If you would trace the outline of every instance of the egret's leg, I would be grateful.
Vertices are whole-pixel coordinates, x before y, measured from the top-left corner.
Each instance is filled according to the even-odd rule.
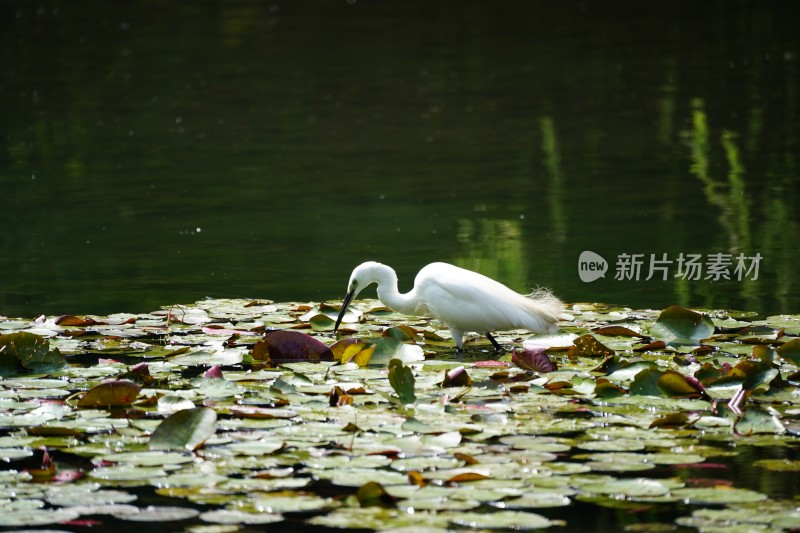
[[[505,349],[501,346],[491,334],[492,333],[488,332],[484,334],[492,344],[494,347],[497,353],[505,353]]]
[[[464,332],[457,329],[451,327],[449,329],[454,340],[456,344],[458,354],[463,352],[463,340]]]

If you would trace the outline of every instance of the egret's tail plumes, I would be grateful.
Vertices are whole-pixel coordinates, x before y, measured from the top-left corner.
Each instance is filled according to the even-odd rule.
[[[542,288],[538,288],[525,296],[526,302],[524,307],[526,311],[530,316],[539,326],[538,331],[544,333],[555,333],[558,329],[558,325],[559,316],[564,310],[564,303],[548,289]]]

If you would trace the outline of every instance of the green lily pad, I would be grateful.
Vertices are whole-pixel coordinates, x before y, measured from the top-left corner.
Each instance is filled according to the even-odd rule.
[[[761,459],[754,462],[753,465],[770,471],[787,472],[800,472],[800,460],[784,459]]]
[[[497,505],[507,509],[524,509],[561,507],[570,505],[572,500],[566,495],[559,492],[526,492],[526,494],[518,497],[506,500]]]
[[[498,511],[490,513],[464,513],[452,514],[450,520],[450,524],[461,527],[465,527],[473,529],[490,530],[501,529],[513,529],[519,531],[525,531],[548,528],[553,525],[552,521],[545,517],[534,513],[517,511]]]
[[[650,330],[651,334],[669,344],[673,345],[688,344],[697,345],[701,340],[709,338],[714,333],[714,324],[708,316],[679,306],[672,306],[662,311]]]
[[[151,449],[182,449],[195,450],[212,435],[215,433],[217,416],[214,410],[207,408],[194,408],[179,411],[171,415],[161,423],[151,435],[149,445]]]
[[[148,506],[148,507],[140,509],[138,513],[130,514],[117,515],[116,518],[123,520],[142,522],[167,522],[187,520],[197,517],[200,513],[198,510],[185,507],[159,506]]]
[[[219,524],[269,524],[283,521],[283,516],[279,514],[272,514],[260,512],[257,513],[234,510],[221,509],[217,510],[209,511],[200,514],[199,517],[202,521]]]
[[[669,488],[660,481],[646,478],[635,478],[631,479],[622,479],[593,483],[589,483],[581,486],[580,490],[584,492],[608,495],[620,495],[632,498],[650,497],[666,495],[670,492]]]
[[[80,514],[68,509],[26,509],[28,510],[6,511],[0,514],[0,526],[19,526],[28,527],[62,523],[79,518]]]
[[[399,359],[392,359],[389,363],[389,372],[388,376],[389,382],[397,394],[402,404],[410,404],[415,402],[416,396],[414,391],[415,381],[415,377],[413,372],[410,367],[405,366]]]
[[[0,335],[0,377],[14,376],[24,371],[39,372],[44,372],[62,368],[67,362],[57,348],[51,350],[47,338],[24,331]]]
[[[708,488],[685,488],[677,489],[672,491],[673,495],[689,504],[696,504],[707,505],[720,504],[727,505],[760,502],[766,500],[767,496],[758,492],[746,489],[741,489],[730,487],[710,487]]]

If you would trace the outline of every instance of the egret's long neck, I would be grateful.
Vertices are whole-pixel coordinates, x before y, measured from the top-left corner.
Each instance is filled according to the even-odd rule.
[[[405,294],[400,293],[398,289],[398,279],[396,273],[392,268],[382,264],[381,268],[375,272],[378,285],[377,290],[378,297],[384,305],[400,313],[412,315],[416,314],[417,307],[413,290]]]

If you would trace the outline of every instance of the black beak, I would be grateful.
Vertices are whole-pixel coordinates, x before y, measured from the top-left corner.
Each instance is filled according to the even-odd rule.
[[[345,314],[350,303],[355,295],[355,287],[346,294],[346,295],[343,301],[341,309],[335,323],[335,326],[333,332],[335,334]]]

